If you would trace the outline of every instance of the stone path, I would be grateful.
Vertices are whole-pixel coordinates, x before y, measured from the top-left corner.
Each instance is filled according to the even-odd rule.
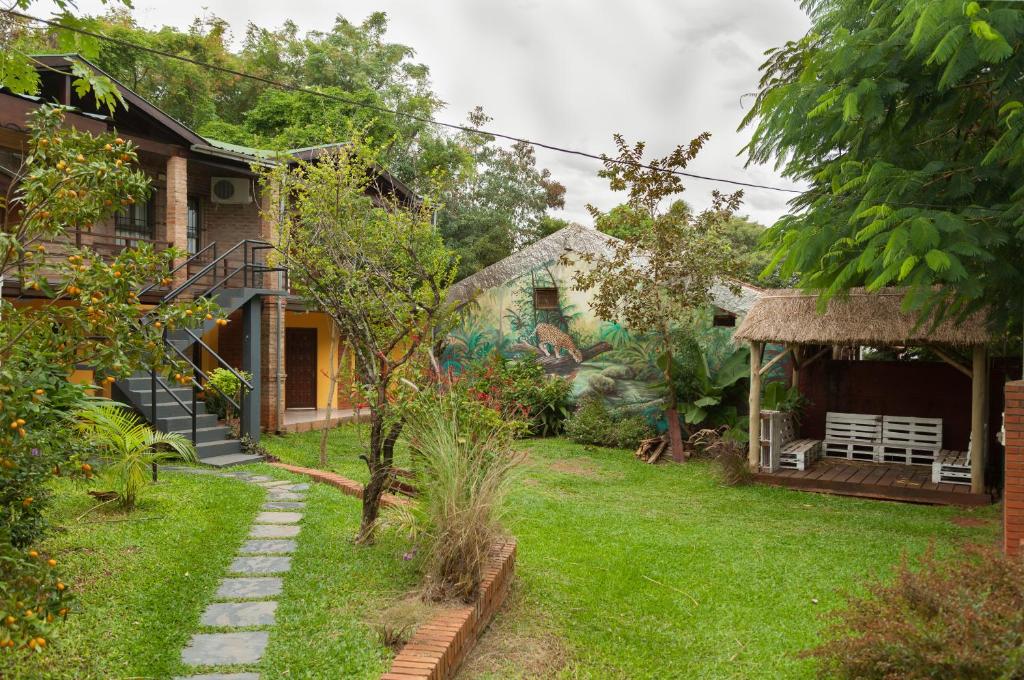
[[[239,479],[260,485],[266,489],[267,497],[251,528],[248,538],[231,564],[211,603],[201,616],[200,625],[206,630],[196,633],[182,652],[182,663],[203,673],[180,677],[175,680],[259,680],[259,674],[250,672],[215,672],[217,667],[254,664],[260,661],[268,643],[278,604],[274,598],[280,594],[283,584],[282,576],[289,571],[305,506],[304,499],[310,484],[292,482],[244,472],[221,472],[192,468],[167,468],[187,472]]]

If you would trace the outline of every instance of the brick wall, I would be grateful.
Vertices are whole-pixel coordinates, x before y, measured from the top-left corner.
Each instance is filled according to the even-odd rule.
[[[201,236],[203,246],[216,240],[220,252],[241,240],[259,238],[261,233],[259,207],[256,201],[245,204],[215,204],[210,199],[211,181],[212,177],[230,177],[247,178],[244,173],[234,173],[226,169],[212,168],[200,163],[192,162],[189,167],[188,194],[199,199],[201,221],[203,232]]]
[[[1005,429],[1006,433],[1005,454],[1004,527],[1004,551],[1010,555],[1019,555],[1024,541],[1024,380],[1005,383]]]

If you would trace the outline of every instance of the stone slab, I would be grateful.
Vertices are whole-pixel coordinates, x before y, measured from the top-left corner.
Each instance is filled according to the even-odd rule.
[[[228,570],[233,573],[256,574],[268,574],[283,573],[290,570],[290,566],[291,558],[286,556],[254,556],[250,557],[241,557],[235,558]]]
[[[236,578],[227,578],[222,581],[216,593],[216,598],[246,598],[250,599],[272,597],[281,593],[283,584],[282,579],[278,577],[240,577]]]
[[[296,548],[296,541],[289,539],[269,539],[265,540],[255,539],[245,541],[239,553],[248,554],[273,553],[280,553],[284,554],[294,552]]]
[[[300,510],[304,509],[306,505],[304,502],[296,501],[268,501],[263,504],[261,508],[263,510]]]
[[[310,484],[304,482],[302,483],[296,483],[281,487],[282,489],[286,489],[294,492],[305,491],[310,488]]]
[[[173,680],[260,680],[259,673],[254,673],[246,672],[244,673],[217,673],[196,675],[184,676],[178,676]]]
[[[256,663],[260,660],[268,643],[269,633],[264,631],[225,633],[195,634],[182,652],[182,663],[194,666],[209,666]]]
[[[264,482],[259,482],[258,484],[268,489],[278,487],[287,486],[292,483],[288,480],[274,480],[276,481]]]
[[[209,605],[202,615],[200,622],[203,626],[220,627],[235,627],[266,626],[273,625],[275,620],[275,612],[279,603],[273,601],[256,601],[250,602],[213,603]]]
[[[266,524],[294,524],[299,522],[302,518],[303,514],[298,512],[278,511],[266,511],[258,513],[255,523]]]
[[[268,492],[267,497],[269,501],[303,501],[305,498],[305,494],[290,492]]]
[[[290,538],[297,536],[300,530],[300,526],[294,524],[290,525],[253,525],[250,530],[249,537],[257,539],[267,539]]]
[[[258,482],[267,482],[276,481],[272,477],[261,475],[252,475],[248,477],[248,481],[260,483]]]

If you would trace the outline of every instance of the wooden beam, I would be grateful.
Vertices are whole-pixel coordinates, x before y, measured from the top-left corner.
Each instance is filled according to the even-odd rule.
[[[968,368],[938,347],[934,346],[927,346],[944,361],[965,375],[969,378],[972,378],[972,371]]]
[[[749,418],[748,433],[749,437],[748,462],[751,469],[756,472],[759,466],[760,453],[761,425],[760,417],[761,403],[761,354],[763,343],[751,341],[751,374],[749,398]]]
[[[791,348],[787,347],[780,353],[774,357],[767,363],[762,366],[759,370],[759,374],[762,375],[766,374],[770,369],[791,353]]]
[[[987,443],[985,433],[986,412],[985,408],[988,378],[986,349],[985,345],[976,345],[973,349],[972,361],[973,365],[972,378],[971,423],[971,492],[977,494],[984,493],[985,452]]]
[[[801,349],[799,345],[794,345],[790,347],[791,351],[792,368],[791,377],[791,388],[798,389],[801,364]]]
[[[818,360],[824,356],[831,352],[831,348],[826,348],[821,350],[810,358],[802,362],[801,368],[805,368]]]

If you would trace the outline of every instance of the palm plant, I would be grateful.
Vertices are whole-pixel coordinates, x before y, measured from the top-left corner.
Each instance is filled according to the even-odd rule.
[[[117,487],[119,504],[127,511],[134,509],[138,497],[148,482],[147,470],[153,464],[176,458],[191,462],[196,462],[195,446],[181,434],[156,432],[131,411],[119,404],[107,401],[92,402],[75,412],[76,428],[88,438],[106,464],[104,473]]]

